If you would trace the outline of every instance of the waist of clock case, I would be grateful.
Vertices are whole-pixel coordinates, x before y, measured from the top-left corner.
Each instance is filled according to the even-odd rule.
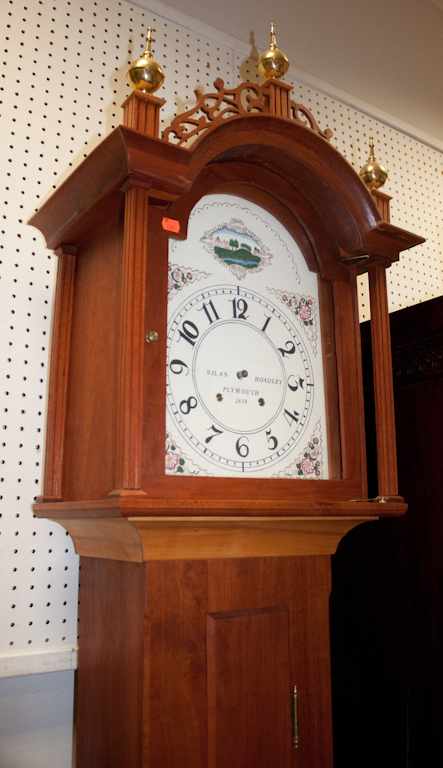
[[[73,539],[77,553],[84,557],[94,557],[139,562],[155,560],[234,558],[316,555],[333,555],[342,537],[359,524],[376,520],[382,515],[401,515],[407,507],[401,500],[378,502],[366,500],[314,505],[292,505],[292,509],[263,510],[261,514],[247,514],[246,510],[238,509],[236,515],[202,506],[197,511],[184,508],[165,508],[157,503],[148,510],[138,499],[124,500],[113,501],[44,503],[35,505],[35,515],[57,521],[67,530]]]

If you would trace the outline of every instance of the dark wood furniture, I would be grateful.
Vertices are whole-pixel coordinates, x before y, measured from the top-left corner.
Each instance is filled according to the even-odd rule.
[[[157,136],[160,100],[134,93],[125,105],[125,126],[117,129],[82,163],[32,220],[60,256],[54,321],[44,491],[35,513],[59,521],[71,534],[82,558],[77,720],[77,761],[82,768],[286,766],[321,768],[331,765],[329,617],[330,557],[343,535],[361,522],[402,514],[406,506],[397,493],[385,269],[400,253],[422,239],[384,221],[376,205],[387,205],[383,196],[374,199],[304,106],[294,102],[285,83],[245,84],[229,91],[217,80],[215,94],[199,96],[196,108],[176,119],[160,140]],[[295,480],[170,477],[164,474],[167,247],[172,228],[176,236],[185,237],[189,210],[202,195],[212,191],[236,192],[268,208],[296,238],[311,269],[320,275],[331,471],[329,480]],[[380,498],[369,502],[367,495],[360,343],[355,277],[360,269],[370,270]],[[145,332],[157,328],[161,343],[145,345]]]
[[[401,519],[380,521],[354,531],[341,545],[334,559],[332,612],[334,619],[332,632],[336,760],[338,768],[353,767],[357,751],[362,768],[376,764],[383,768],[420,768],[424,765],[442,765],[443,743],[441,727],[441,711],[443,620],[443,572],[441,554],[443,543],[442,507],[443,503],[443,298],[437,298],[390,314],[390,329],[392,341],[399,481],[408,503],[408,512]],[[371,375],[370,322],[362,325],[363,367],[366,385],[369,391]],[[374,487],[377,481],[374,444],[368,444],[369,485]],[[371,398],[367,397],[368,424],[372,421]]]

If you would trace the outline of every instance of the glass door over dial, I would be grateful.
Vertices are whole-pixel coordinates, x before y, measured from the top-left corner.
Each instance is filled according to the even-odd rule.
[[[328,477],[326,421],[323,365],[317,275],[309,270],[298,245],[279,221],[266,210],[247,200],[231,195],[217,194],[203,197],[191,212],[187,240],[170,239],[169,260],[165,472],[174,475],[323,479]]]

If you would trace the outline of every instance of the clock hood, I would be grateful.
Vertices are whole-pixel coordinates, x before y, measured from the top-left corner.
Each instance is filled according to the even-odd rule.
[[[48,246],[53,248],[78,240],[102,211],[105,218],[110,196],[122,193],[133,184],[145,188],[150,198],[171,209],[169,215],[177,215],[184,195],[196,199],[208,190],[202,180],[207,179],[209,169],[217,191],[222,184],[247,183],[273,194],[289,212],[305,222],[305,236],[311,239],[315,230],[334,243],[335,261],[347,263],[368,255],[388,265],[398,258],[399,252],[423,242],[422,238],[383,221],[374,197],[351,166],[328,140],[329,133],[320,131],[316,123],[284,118],[263,111],[242,113],[210,123],[189,147],[171,143],[167,130],[162,141],[125,127],[118,127],[92,152],[30,220],[44,235]]]

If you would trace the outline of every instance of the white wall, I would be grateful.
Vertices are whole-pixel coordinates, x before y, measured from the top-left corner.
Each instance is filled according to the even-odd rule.
[[[40,234],[25,224],[36,208],[120,119],[120,106],[128,90],[125,79],[129,60],[141,51],[147,24],[153,22],[157,30],[156,51],[167,72],[164,119],[191,103],[196,84],[208,88],[218,75],[234,86],[247,69],[248,49],[208,28],[165,11],[150,12],[117,0],[5,0],[0,5],[0,116],[3,134],[0,149],[0,183],[2,192],[0,218],[0,515],[0,678],[0,704],[2,712],[1,768],[22,768],[53,765],[59,768],[69,764],[72,690],[72,673],[65,671],[29,676],[30,672],[71,669],[75,663],[78,563],[69,538],[58,525],[32,519],[31,504],[39,489],[42,465],[48,348],[55,259],[45,247]],[[389,275],[390,305],[393,310],[443,293],[442,223],[443,206],[441,153],[362,111],[344,104],[306,84],[297,84],[296,97],[309,105],[322,126],[334,129],[334,143],[357,169],[366,158],[368,136],[374,134],[379,155],[392,173],[386,190],[393,195],[393,222],[427,236],[427,243],[404,256]],[[368,317],[366,289],[362,281],[360,292],[362,318]]]

